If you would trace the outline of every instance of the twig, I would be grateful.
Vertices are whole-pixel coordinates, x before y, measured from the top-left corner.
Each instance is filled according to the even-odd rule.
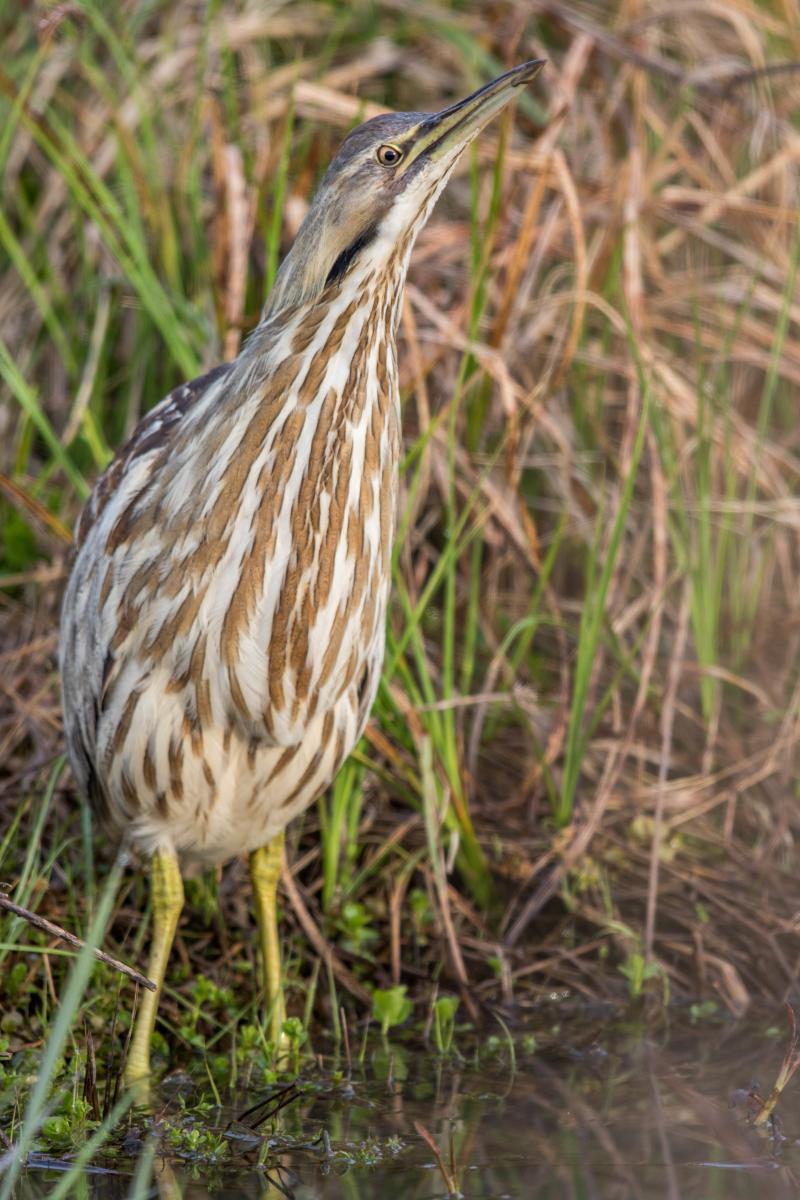
[[[322,934],[305,904],[284,853],[282,869],[282,883],[300,925],[322,960],[329,963],[334,974],[348,991],[364,1004],[371,1005],[371,995],[367,990],[340,960]]]
[[[753,1120],[754,1126],[760,1126],[764,1124],[770,1119],[783,1091],[800,1066],[800,1034],[798,1030],[796,1013],[790,1004],[786,1004],[790,1034],[789,1044],[781,1065],[777,1079],[767,1099],[761,1102],[760,1110],[756,1114]]]
[[[36,928],[79,949],[83,949],[86,944],[83,940],[52,922],[14,903],[4,895],[0,894],[0,908],[20,917]],[[144,975],[96,947],[93,951],[96,958],[117,970],[139,984],[151,991],[157,991],[156,984]]]
[[[418,1134],[427,1144],[434,1155],[439,1170],[450,1197],[460,1195],[453,1167],[448,1168],[444,1161],[442,1154],[434,1138],[428,1129],[421,1122],[414,1120],[414,1126]]]

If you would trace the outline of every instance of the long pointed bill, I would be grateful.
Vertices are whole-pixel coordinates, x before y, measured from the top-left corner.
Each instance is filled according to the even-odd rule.
[[[545,65],[545,60],[531,60],[512,69],[457,103],[423,120],[417,128],[413,144],[407,154],[403,173],[422,156],[435,161],[458,148],[463,148],[512,98],[515,89],[531,82]]]

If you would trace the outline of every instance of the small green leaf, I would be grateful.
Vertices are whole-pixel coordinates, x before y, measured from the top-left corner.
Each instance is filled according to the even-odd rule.
[[[438,998],[434,1005],[434,1035],[437,1049],[439,1053],[444,1054],[448,1053],[452,1044],[455,1025],[455,1016],[459,1006],[459,1001],[457,997],[444,995]]]
[[[406,985],[399,985],[390,989],[376,989],[373,995],[373,1017],[380,1022],[382,1035],[385,1036],[389,1029],[404,1022],[411,1014],[413,1005],[406,997]]]
[[[307,1038],[307,1033],[301,1020],[296,1017],[287,1017],[282,1024],[282,1031],[290,1043],[293,1049],[299,1048]]]

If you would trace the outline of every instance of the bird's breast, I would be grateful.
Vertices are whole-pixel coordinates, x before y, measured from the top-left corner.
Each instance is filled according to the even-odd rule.
[[[315,714],[329,710],[349,688],[358,688],[370,662],[382,653],[395,517],[400,431],[394,353],[387,329],[368,321],[344,343],[316,384],[282,421],[233,529],[219,598],[210,611],[222,670],[217,701],[236,721],[281,744],[292,744]]]
[[[229,759],[254,764],[263,750],[298,747],[326,713],[337,715],[337,763],[363,728],[380,674],[395,518],[401,422],[389,302],[365,307],[346,297],[320,314],[320,305],[288,332],[283,358],[238,363],[171,433],[169,443],[128,462],[113,498],[90,527],[76,559],[65,604],[62,670],[72,756],[84,787],[110,797],[111,809],[157,811],[161,800],[194,790],[190,766],[198,763],[210,795],[217,795]]]

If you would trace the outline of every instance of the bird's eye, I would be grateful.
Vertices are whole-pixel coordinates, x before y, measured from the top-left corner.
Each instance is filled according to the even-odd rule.
[[[395,146],[386,144],[379,147],[377,151],[377,157],[380,164],[384,166],[393,166],[397,164],[403,156],[401,151]]]

